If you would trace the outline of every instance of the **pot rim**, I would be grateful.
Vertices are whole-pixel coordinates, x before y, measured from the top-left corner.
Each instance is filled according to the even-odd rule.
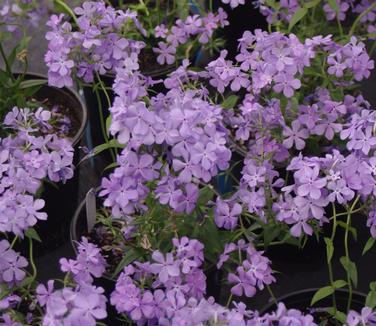
[[[76,209],[73,217],[70,224],[70,241],[76,256],[78,254],[76,242],[80,241],[79,240],[77,232],[76,227],[77,226],[79,217],[84,207],[86,202],[85,199],[83,199]]]
[[[276,302],[272,301],[266,304],[260,309],[260,313],[261,315],[266,313],[272,309],[273,308],[277,308],[276,303],[284,302],[286,299],[303,294],[314,293],[321,288],[317,288],[313,287],[315,288],[308,288],[300,290],[290,292],[281,296],[276,298]],[[363,293],[359,291],[353,290],[352,293],[364,299],[365,300],[367,296]],[[349,291],[346,289],[340,288],[335,290],[335,292],[347,293]]]
[[[77,230],[76,226],[77,226],[80,215],[85,206],[87,200],[83,199],[76,209],[73,217],[70,224],[70,242],[76,256],[78,255],[77,244],[79,240],[79,235],[77,234]],[[110,273],[106,272],[102,275],[102,278],[115,282],[116,278],[115,280]]]
[[[52,86],[48,85],[48,82],[45,86],[49,88],[55,89],[58,91],[65,92],[63,91],[70,93],[78,102],[81,108],[82,114],[82,120],[80,126],[75,135],[72,139],[72,145],[74,146],[78,144],[81,139],[86,128],[88,117],[87,108],[85,103],[81,97],[75,89],[71,87],[67,87],[59,88]],[[42,73],[41,73],[29,71],[25,73],[25,75],[26,76],[37,77],[34,79],[44,79],[48,80],[48,76]],[[12,74],[22,74],[24,73],[17,70],[12,72],[14,73]]]

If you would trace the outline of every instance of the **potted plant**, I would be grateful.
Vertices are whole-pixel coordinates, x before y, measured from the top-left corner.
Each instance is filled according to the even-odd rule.
[[[18,28],[21,37],[15,47],[6,54],[4,48],[4,42],[9,37],[9,33],[3,33],[0,43],[0,52],[2,64],[0,71],[1,86],[0,91],[0,119],[5,122],[1,125],[0,136],[3,140],[4,163],[7,169],[3,171],[3,183],[2,193],[5,210],[11,198],[18,192],[22,193],[28,189],[38,198],[43,197],[44,206],[51,218],[46,222],[39,223],[37,227],[40,234],[45,240],[44,247],[38,243],[38,253],[43,254],[48,246],[49,250],[65,241],[69,225],[69,218],[77,205],[78,185],[78,170],[74,178],[73,173],[73,164],[77,164],[79,160],[79,144],[86,126],[87,115],[85,106],[78,95],[73,90],[66,88],[59,89],[47,85],[47,79],[43,76],[27,72],[27,45],[29,39],[18,23],[13,22],[1,26],[6,30],[12,27]],[[9,183],[11,179],[15,182],[21,178],[25,178],[25,183],[30,182],[30,188],[14,190]],[[45,139],[45,143],[33,146],[26,137],[30,135],[30,139]],[[20,7],[25,11],[17,11],[19,17],[28,17],[26,13],[30,12],[30,7]],[[60,195],[66,198],[68,202],[63,210],[58,204]],[[25,156],[10,151],[20,151],[25,146]],[[55,163],[56,172],[48,172]],[[60,181],[64,183],[58,187],[52,183]],[[20,231],[25,228],[28,224],[21,224]],[[41,181],[48,176],[49,180],[51,183]],[[19,133],[24,133],[24,139],[20,138]],[[5,195],[5,189],[8,194],[13,193],[11,197]],[[15,64],[23,68],[14,69]],[[39,8],[35,3],[31,3],[34,7]],[[39,168],[38,174],[34,169]],[[3,221],[7,225],[7,218]],[[35,128],[40,129],[38,134]],[[68,172],[64,174],[66,168]],[[43,183],[43,192],[41,188]]]
[[[90,128],[93,147],[109,141],[106,129],[106,121],[113,97],[111,89],[115,74],[117,69],[132,69],[139,66],[143,74],[149,77],[149,86],[155,90],[159,87],[158,79],[164,76],[167,72],[176,67],[176,63],[185,57],[191,58],[193,53],[201,46],[216,47],[216,41],[211,37],[216,29],[226,24],[226,14],[221,10],[217,14],[209,13],[202,17],[196,14],[189,14],[189,1],[142,1],[134,3],[125,3],[118,8],[109,5],[102,1],[96,2],[89,1],[74,10],[64,7],[69,16],[53,16],[48,24],[52,30],[46,35],[49,42],[49,49],[46,55],[46,62],[49,68],[49,84],[55,86],[70,85],[75,78],[83,87],[88,106],[93,109],[89,111]],[[92,35],[88,37],[86,31],[89,27]],[[60,56],[64,56],[64,63],[58,61]],[[63,1],[54,1],[62,6]],[[111,161],[115,160],[114,152]]]
[[[124,147],[118,159],[118,166],[109,178],[103,180],[100,195],[105,197],[103,204],[113,210],[103,217],[123,217],[126,223],[119,228],[128,233],[128,225],[137,228],[131,234],[141,237],[138,247],[152,250],[151,261],[144,263],[138,261],[125,268],[118,281],[113,301],[118,310],[134,321],[149,319],[147,312],[133,311],[127,303],[126,294],[132,288],[141,301],[154,296],[156,289],[166,290],[166,282],[175,275],[159,280],[156,264],[171,265],[172,273],[180,274],[173,268],[184,265],[177,256],[178,248],[161,249],[158,242],[162,228],[153,227],[154,208],[158,211],[156,200],[174,212],[192,215],[200,226],[214,223],[226,234],[233,234],[220,260],[232,296],[253,297],[257,287],[261,288],[274,282],[267,257],[254,248],[264,248],[267,256],[270,247],[288,242],[303,245],[308,236],[315,234],[325,243],[330,274],[330,284],[316,292],[311,303],[337,293],[337,289],[348,287],[346,310],[341,315],[335,307],[327,312],[335,319],[345,322],[347,311],[351,308],[353,287],[357,285],[354,268],[348,249],[349,238],[353,232],[351,216],[359,212],[371,212],[373,198],[369,171],[374,148],[372,131],[373,119],[368,103],[357,90],[357,82],[368,77],[373,65],[364,44],[355,37],[339,39],[326,36],[300,39],[292,33],[288,36],[280,32],[268,33],[257,30],[244,33],[236,63],[226,59],[225,50],[201,72],[190,71],[187,61],[164,81],[169,92],[147,99],[141,78],[138,98],[126,93],[129,83],[124,71],[118,73],[114,85],[114,90],[117,95],[112,106],[110,131]],[[233,178],[236,185],[232,192],[221,195],[209,183],[219,172],[231,177],[229,148],[243,157],[243,167],[240,178]],[[335,249],[334,242],[339,228],[343,228],[345,254],[340,259],[346,274],[345,279],[336,279],[331,266]],[[128,244],[129,248],[116,246],[115,251],[134,252],[133,239],[123,239],[121,243]],[[328,237],[320,231],[327,222],[333,229]],[[103,234],[111,234],[113,226],[110,218],[104,229]],[[150,220],[136,221],[147,207],[146,217],[151,210]],[[210,202],[201,198],[204,188],[211,192]],[[255,262],[259,262],[261,270],[257,277],[253,275]],[[171,321],[175,312],[163,311],[164,317]],[[149,226],[155,233],[153,237],[143,230]],[[336,65],[334,58],[343,58],[343,66]],[[138,258],[124,254],[127,263]],[[216,238],[210,232],[205,241]],[[373,226],[372,213],[367,224]],[[173,300],[159,292],[164,300]],[[279,178],[281,170],[285,171],[284,178]],[[368,240],[367,250],[374,241]],[[210,243],[209,252],[216,246]],[[179,228],[175,225],[177,234],[180,238]],[[132,76],[138,78],[139,74],[135,71]],[[163,259],[160,252],[167,254]],[[228,94],[236,91],[239,95]]]

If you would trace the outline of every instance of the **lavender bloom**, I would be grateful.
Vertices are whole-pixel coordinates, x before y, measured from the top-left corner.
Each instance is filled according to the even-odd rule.
[[[43,317],[43,325],[74,325],[82,323],[89,326],[95,326],[97,321],[107,317],[106,308],[106,298],[103,294],[104,290],[87,284],[82,284],[74,288],[66,287],[61,290],[57,290],[50,294],[45,305],[45,314]]]
[[[34,198],[41,185],[42,180],[47,177],[50,181],[59,182],[64,182],[73,176],[73,149],[69,140],[48,134],[52,128],[49,122],[53,117],[52,113],[40,108],[32,112],[29,108],[20,109],[15,107],[4,117],[4,127],[8,130],[9,136],[0,140],[0,198],[1,206],[0,231],[5,232],[10,232],[23,237],[24,231],[36,224],[38,220],[47,220],[47,214],[39,211],[45,206],[44,200]]]
[[[25,278],[26,274],[23,268],[27,267],[28,263],[26,259],[18,254],[14,250],[10,249],[10,243],[6,240],[0,240],[0,276],[1,280],[11,286],[15,284],[18,284]]]
[[[73,277],[76,282],[81,283],[89,284],[93,282],[93,278],[99,278],[104,274],[106,266],[106,262],[100,252],[100,249],[96,245],[89,243],[87,239],[83,237],[78,245],[78,254],[75,260],[70,260],[68,261],[64,258],[60,259],[61,269],[64,272],[68,272],[72,273]]]
[[[175,62],[175,58],[176,48],[171,45],[167,47],[166,43],[160,42],[158,44],[158,48],[153,48],[153,50],[157,55],[158,53],[157,61],[160,65],[164,65],[165,63],[170,65],[174,63]]]
[[[321,195],[321,189],[325,186],[327,182],[325,178],[318,178],[319,174],[319,168],[315,167],[316,168],[307,168],[305,174],[300,177],[299,180],[301,183],[297,190],[299,196],[305,196],[309,195],[312,199],[319,199]]]
[[[151,266],[153,273],[158,273],[158,277],[161,282],[164,283],[168,280],[169,277],[174,276],[179,276],[180,274],[179,267],[178,263],[174,261],[172,254],[168,253],[164,259],[164,255],[157,251],[153,253],[152,257],[155,262]]]
[[[237,223],[238,217],[241,213],[242,212],[242,208],[240,204],[236,203],[233,204],[230,202],[223,201],[219,199],[217,199],[216,207],[215,210],[214,214],[215,220],[216,225],[221,228],[222,227],[226,229],[231,230],[235,228]]]
[[[371,325],[376,323],[376,314],[372,309],[368,307],[363,307],[361,313],[357,313],[356,311],[350,310],[347,316],[347,324],[348,326],[367,325]]]
[[[350,7],[350,5],[345,1],[339,0],[335,0],[336,3],[339,10],[338,13],[331,7],[329,3],[326,3],[323,7],[324,10],[326,14],[326,19],[330,21],[330,20],[334,20],[338,14],[338,19],[341,21],[345,20],[346,16],[346,13]]]
[[[292,123],[292,127],[285,126],[283,131],[283,135],[288,138],[283,141],[283,145],[288,149],[292,147],[295,144],[296,149],[301,150],[305,147],[305,142],[304,140],[308,138],[309,134],[307,129],[301,129],[301,125],[300,125],[299,121],[295,120]]]
[[[227,4],[229,4],[231,7],[233,9],[240,5],[244,5],[245,4],[245,0],[222,0],[222,3]]]

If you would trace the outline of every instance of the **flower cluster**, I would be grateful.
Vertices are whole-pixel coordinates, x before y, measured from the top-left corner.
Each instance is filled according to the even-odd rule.
[[[257,288],[260,290],[264,289],[264,285],[269,285],[275,281],[275,279],[272,275],[272,271],[270,265],[271,263],[267,257],[263,256],[263,252],[260,252],[255,249],[252,244],[247,243],[243,240],[239,240],[237,244],[231,243],[226,244],[225,251],[221,254],[216,268],[220,269],[230,258],[231,253],[236,252],[240,260],[244,251],[246,259],[239,262],[239,265],[236,269],[236,273],[229,273],[227,279],[230,284],[236,284],[231,288],[231,292],[233,295],[240,296],[253,297],[256,293]]]
[[[98,74],[102,75],[122,67],[131,59],[136,58],[145,44],[140,41],[125,38],[122,33],[128,21],[133,22],[136,27],[140,29],[141,33],[145,33],[138,21],[136,13],[128,11],[117,10],[101,1],[96,2],[92,1],[86,1],[81,7],[75,8],[75,12],[78,17],[76,21],[77,26],[73,26],[70,22],[64,20],[64,15],[52,15],[47,24],[51,30],[46,35],[48,42],[48,51],[45,56],[45,61],[49,69],[48,76],[50,85],[58,87],[69,86],[73,86],[73,76],[76,76],[88,83],[93,82],[95,75]]]
[[[111,304],[114,305],[119,313],[124,313],[130,318],[138,323],[147,322],[157,322],[161,325],[169,325],[179,315],[181,310],[188,306],[192,300],[201,300],[206,292],[206,277],[201,268],[204,260],[203,246],[198,240],[191,240],[186,237],[180,239],[174,238],[172,241],[174,249],[166,254],[156,251],[152,252],[151,262],[142,263],[140,262],[135,262],[131,265],[126,266],[117,281],[115,290],[111,295]]]
[[[2,23],[5,27],[7,31],[12,32],[17,32],[23,24],[30,24],[34,27],[37,26],[41,19],[42,15],[46,13],[47,5],[45,0],[3,0],[0,6],[0,19]]]
[[[327,59],[328,66],[328,73],[337,77],[343,77],[345,71],[351,71],[353,74],[356,81],[360,81],[364,78],[368,78],[370,76],[370,72],[374,67],[374,62],[369,57],[365,48],[365,44],[357,41],[356,37],[352,37],[350,42],[331,53],[330,54]]]
[[[94,278],[98,278],[103,275],[105,268],[105,261],[98,248],[94,245],[88,242],[87,238],[83,238],[78,244],[78,255],[76,260],[69,260],[62,258],[60,262],[62,271],[72,275],[75,282],[72,286],[66,286],[62,289],[54,289],[54,280],[47,281],[47,287],[40,283],[36,289],[36,296],[39,304],[44,310],[42,326],[62,325],[70,325],[72,326],[82,324],[90,326],[95,326],[97,321],[107,317],[106,306],[107,299],[104,293],[104,289],[93,285]]]
[[[45,310],[42,323],[43,326],[62,325],[68,325],[73,326],[81,324],[91,326],[95,326],[97,321],[107,317],[106,306],[106,302],[107,300],[104,294],[104,289],[93,285],[81,284],[73,288],[68,286],[61,289],[54,289],[54,281],[49,281],[47,288],[43,285],[39,285],[37,289],[37,294],[38,302]]]
[[[73,177],[73,149],[69,140],[65,138],[60,138],[55,134],[50,134],[52,127],[49,122],[51,118],[51,112],[40,108],[34,112],[28,109],[19,109],[15,107],[6,116],[3,123],[3,128],[7,129],[9,136],[0,140],[0,210],[1,214],[0,227],[0,232],[11,232],[16,235],[23,236],[24,231],[36,224],[38,220],[43,220],[47,219],[47,214],[38,211],[44,207],[44,200],[33,198],[41,186],[43,178],[47,178],[54,182],[64,182]]]
[[[326,0],[319,6],[328,22],[332,22],[337,20],[341,22],[345,21],[348,17],[351,17],[355,14],[363,14],[360,20],[363,29],[368,33],[374,33],[376,28],[376,7],[372,7],[373,2],[369,0],[338,0],[330,1]],[[288,25],[295,13],[297,13],[299,8],[301,8],[301,3],[296,0],[282,0],[279,2],[279,6],[272,6],[264,0],[259,0],[254,2],[255,5],[266,18],[267,22],[270,24],[275,24],[282,23]],[[238,0],[232,0],[235,8],[238,4]],[[328,26],[323,23],[321,27],[325,28]],[[228,4],[230,0],[226,0]]]
[[[114,86],[117,95],[111,108],[112,118],[110,129],[111,133],[116,136],[120,143],[127,144],[118,159],[119,167],[107,178],[103,178],[101,196],[106,196],[105,206],[112,207],[113,216],[119,217],[132,213],[146,197],[150,190],[144,185],[153,180],[159,180],[154,193],[162,204],[168,204],[177,212],[193,212],[198,196],[198,183],[203,182],[208,182],[222,170],[226,169],[232,153],[226,146],[227,131],[224,127],[222,121],[222,109],[218,106],[208,102],[204,92],[200,91],[172,89],[166,93],[152,98],[149,108],[141,98],[146,94],[145,81],[140,75],[120,70],[117,75]],[[169,78],[174,78],[176,72]]]
[[[8,284],[10,286],[18,284],[25,278],[26,274],[23,269],[29,265],[26,259],[18,253],[11,249],[9,242],[6,240],[0,240],[0,282]],[[6,306],[9,305],[9,297],[3,304]]]
[[[78,283],[92,283],[94,278],[99,278],[104,274],[106,267],[106,262],[100,252],[100,250],[95,244],[89,243],[87,239],[83,237],[77,246],[77,251],[78,251],[76,259],[71,259],[61,258],[60,260],[61,270],[66,273],[70,273],[75,281]]]
[[[186,44],[190,38],[197,37],[200,44],[207,44],[212,37],[213,33],[217,28],[222,27],[222,28],[228,25],[227,16],[226,12],[220,7],[217,14],[210,13],[205,17],[201,17],[198,15],[190,15],[185,20],[177,19],[174,25],[169,29],[163,24],[159,25],[155,27],[155,36],[164,40],[158,43],[158,47],[153,48],[153,51],[158,55],[157,62],[162,65],[166,63],[171,64],[175,62],[175,56],[178,46],[181,45]]]

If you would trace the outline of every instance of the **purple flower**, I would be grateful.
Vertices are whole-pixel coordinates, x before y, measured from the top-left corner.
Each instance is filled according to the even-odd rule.
[[[245,0],[220,0],[225,4],[229,4],[231,7],[233,9],[240,5],[244,5],[245,4]]]
[[[151,268],[153,273],[158,274],[158,279],[163,283],[165,283],[169,278],[170,277],[178,276],[180,275],[179,264],[176,260],[175,262],[174,259],[171,253],[166,254],[166,259],[163,254],[158,251],[154,251],[152,255],[152,259],[156,262],[151,265]]]
[[[347,325],[350,326],[367,325],[371,325],[376,323],[376,314],[372,309],[368,307],[364,307],[363,309],[362,307],[361,313],[359,313],[353,310],[350,310],[347,316]]]
[[[1,240],[0,245],[0,275],[2,280],[10,285],[14,284],[14,283],[18,284],[25,278],[26,274],[23,268],[27,267],[28,263],[26,259],[19,254],[12,250],[8,241],[6,240]]]
[[[308,130],[303,128],[301,130],[301,126],[298,120],[294,120],[291,127],[285,126],[283,130],[283,136],[287,137],[283,142],[283,146],[287,148],[288,149],[292,148],[295,142],[295,145],[296,149],[301,150],[305,147],[305,142],[304,140],[308,138],[309,134]]]
[[[308,168],[306,169],[304,174],[299,178],[299,180],[301,184],[302,185],[298,186],[297,191],[298,195],[303,197],[308,195],[313,199],[319,199],[321,196],[321,189],[326,186],[327,180],[324,178],[318,178],[319,174],[320,171],[318,167],[313,167],[315,168]]]
[[[189,214],[192,213],[196,206],[197,201],[199,194],[198,188],[195,184],[191,183],[189,183],[185,185],[185,193],[176,199],[176,204],[174,204],[175,210],[178,212],[183,212],[183,211]]]
[[[37,298],[39,303],[42,307],[45,306],[50,297],[54,291],[54,282],[53,280],[49,280],[47,283],[47,289],[43,284],[39,284],[36,289]]]
[[[240,204],[236,203],[230,206],[231,203],[227,202],[217,199],[216,207],[215,210],[214,214],[215,220],[216,225],[221,228],[222,227],[226,229],[230,230],[234,229],[236,225],[238,220],[238,216],[242,213],[242,208]]]
[[[228,274],[228,279],[229,283],[236,283],[234,284],[236,285],[231,288],[231,293],[237,296],[242,296],[243,294],[248,297],[252,297],[254,296],[256,292],[256,287],[255,289],[254,283],[251,278],[248,274],[244,269],[243,267],[239,266],[237,269],[237,275],[232,273]]]
[[[282,91],[285,96],[289,98],[293,96],[294,94],[294,90],[300,89],[301,85],[301,84],[300,80],[294,78],[293,76],[285,74],[278,74],[275,78],[275,84],[273,88],[277,93],[281,93]]]
[[[376,137],[373,136],[373,131],[372,127],[367,127],[365,131],[359,130],[356,131],[353,139],[350,140],[347,144],[347,148],[350,150],[354,149],[356,150],[360,150],[366,155],[368,154],[372,147],[373,148],[376,144]]]
[[[336,201],[341,204],[343,204],[353,199],[355,195],[354,191],[347,187],[345,180],[341,179],[339,179],[341,180],[328,182],[327,187],[327,188],[331,190],[331,192],[328,197],[329,201],[333,202]]]
[[[159,42],[158,44],[158,48],[153,48],[153,50],[157,55],[158,53],[157,61],[160,65],[169,64],[169,65],[175,62],[175,57],[176,49],[175,47],[171,45],[167,45],[167,44],[163,42]]]

